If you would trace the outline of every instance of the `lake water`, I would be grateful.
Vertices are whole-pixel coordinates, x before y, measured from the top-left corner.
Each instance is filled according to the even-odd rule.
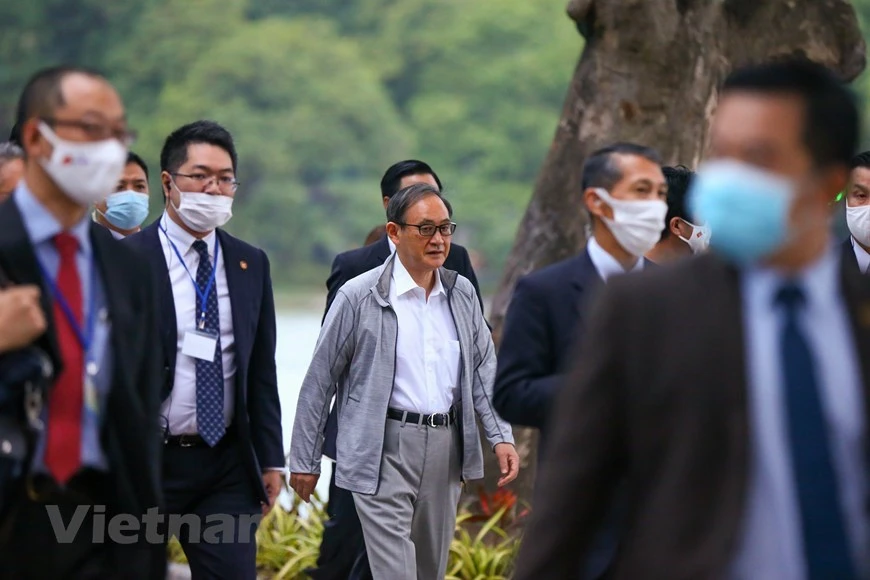
[[[318,310],[303,311],[299,310],[287,310],[277,313],[277,342],[276,357],[278,384],[281,406],[285,452],[289,452],[291,438],[299,390],[309,365],[320,330],[322,312]],[[317,490],[321,498],[326,499],[328,495],[329,482],[332,466],[330,460],[324,460],[322,464],[322,474],[317,486]],[[284,504],[290,498],[284,497]]]

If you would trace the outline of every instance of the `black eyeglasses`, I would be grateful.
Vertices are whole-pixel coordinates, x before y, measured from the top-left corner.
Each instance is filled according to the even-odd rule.
[[[231,193],[235,192],[240,182],[231,176],[218,176],[201,173],[187,174],[174,172],[170,175],[177,177],[183,177],[189,179],[195,183],[197,187],[204,191],[210,185],[213,180],[217,183],[218,189],[224,193]]]
[[[104,124],[92,122],[76,120],[68,120],[45,117],[41,119],[51,127],[63,126],[77,128],[81,130],[91,141],[100,141],[112,138],[116,139],[128,148],[136,140],[136,132],[126,128],[117,128],[108,126]]]
[[[405,227],[416,227],[422,237],[433,237],[437,231],[440,232],[443,237],[451,237],[456,230],[457,224],[452,222],[451,223],[439,225],[427,224],[418,224],[398,223],[398,225]]]

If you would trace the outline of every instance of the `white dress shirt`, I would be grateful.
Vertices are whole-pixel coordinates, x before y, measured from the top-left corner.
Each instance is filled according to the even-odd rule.
[[[762,578],[766,580],[801,580],[806,577],[800,515],[792,469],[779,349],[780,334],[784,319],[783,309],[774,305],[776,292],[786,279],[772,269],[748,269],[742,277],[743,313],[751,442],[746,507],[731,576],[735,580]],[[813,354],[824,415],[827,421],[833,463],[840,487],[840,500],[847,536],[851,540],[859,577],[868,579],[870,571],[867,501],[867,465],[863,390],[858,355],[840,286],[840,251],[831,251],[795,279],[806,292],[806,306],[800,311],[798,320]]]
[[[594,266],[599,275],[605,283],[610,276],[625,274],[627,272],[622,265],[599,244],[593,235],[588,240],[587,247],[587,251]],[[641,256],[629,272],[637,272],[643,269],[644,260]]]
[[[870,255],[861,245],[857,243],[853,236],[851,238],[851,242],[857,261],[859,269],[862,273],[870,273]]]
[[[387,239],[389,248],[391,254],[395,252],[396,251],[396,247],[394,243],[391,238],[387,234]]]
[[[173,293],[177,327],[177,355],[173,387],[169,397],[163,404],[161,414],[167,419],[170,435],[198,434],[196,410],[196,367],[194,358],[181,352],[185,333],[195,328],[199,314],[196,310],[196,292],[191,276],[195,279],[200,257],[193,247],[196,238],[181,228],[164,213],[161,219],[161,238]],[[236,369],[231,303],[224,264],[224,258],[222,250],[217,258],[215,285],[213,291],[217,291],[224,385],[224,416],[227,427],[232,422],[234,410],[234,384]],[[202,239],[207,245],[210,259],[215,260],[216,235],[213,231]],[[169,241],[174,243],[185,262],[188,269],[180,262]]]
[[[416,284],[396,254],[389,294],[390,302],[398,320],[395,375],[390,407],[402,410],[426,414],[446,412],[459,397],[459,379],[460,345],[444,287],[437,271],[435,284],[427,301],[424,289]]]

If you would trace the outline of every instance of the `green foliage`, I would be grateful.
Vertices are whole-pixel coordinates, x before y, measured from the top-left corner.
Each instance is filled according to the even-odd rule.
[[[383,219],[377,182],[386,167],[401,158],[423,158],[437,170],[456,209],[457,241],[480,253],[479,277],[486,288],[496,282],[550,142],[582,41],[564,11],[565,0],[476,2],[463,0],[182,0],[30,0],[26,2],[0,2],[0,139],[11,127],[17,96],[27,77],[39,67],[71,61],[103,70],[121,91],[131,124],[142,135],[133,148],[152,166],[152,219],[160,212],[158,157],[165,135],[182,124],[204,117],[223,123],[234,133],[240,156],[240,189],[230,229],[269,252],[277,284],[321,289],[334,254],[360,245],[366,233]],[[870,71],[854,83],[864,107],[870,107]],[[854,0],[863,25],[870,24],[870,0]]]
[[[327,516],[322,500],[316,494],[311,503],[307,505],[301,514],[302,503],[295,496],[289,510],[279,504],[263,519],[257,532],[257,566],[261,576],[278,580],[300,580],[306,577],[303,571],[314,566],[316,562]],[[492,515],[481,525],[474,524],[474,515],[464,509],[458,516],[456,523],[456,534],[450,546],[447,580],[506,580],[512,567],[520,542],[519,536],[502,528],[509,506],[504,506]],[[168,544],[168,558],[171,562],[188,563],[177,540],[173,537]]]
[[[472,517],[470,513],[461,513],[457,519],[457,533],[451,544],[447,580],[507,580],[520,544],[520,539],[511,535],[499,526],[499,522],[507,511],[506,507],[493,514],[472,539],[467,523]]]

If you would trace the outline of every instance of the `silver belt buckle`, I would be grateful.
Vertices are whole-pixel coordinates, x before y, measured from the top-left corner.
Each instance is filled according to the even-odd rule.
[[[195,445],[195,441],[194,437],[186,435],[181,435],[179,438],[179,446],[186,448],[192,447]]]
[[[449,426],[449,413],[432,413],[427,420],[427,425],[433,428],[439,427],[435,423],[436,417],[440,416],[444,416],[444,425],[445,427]]]

